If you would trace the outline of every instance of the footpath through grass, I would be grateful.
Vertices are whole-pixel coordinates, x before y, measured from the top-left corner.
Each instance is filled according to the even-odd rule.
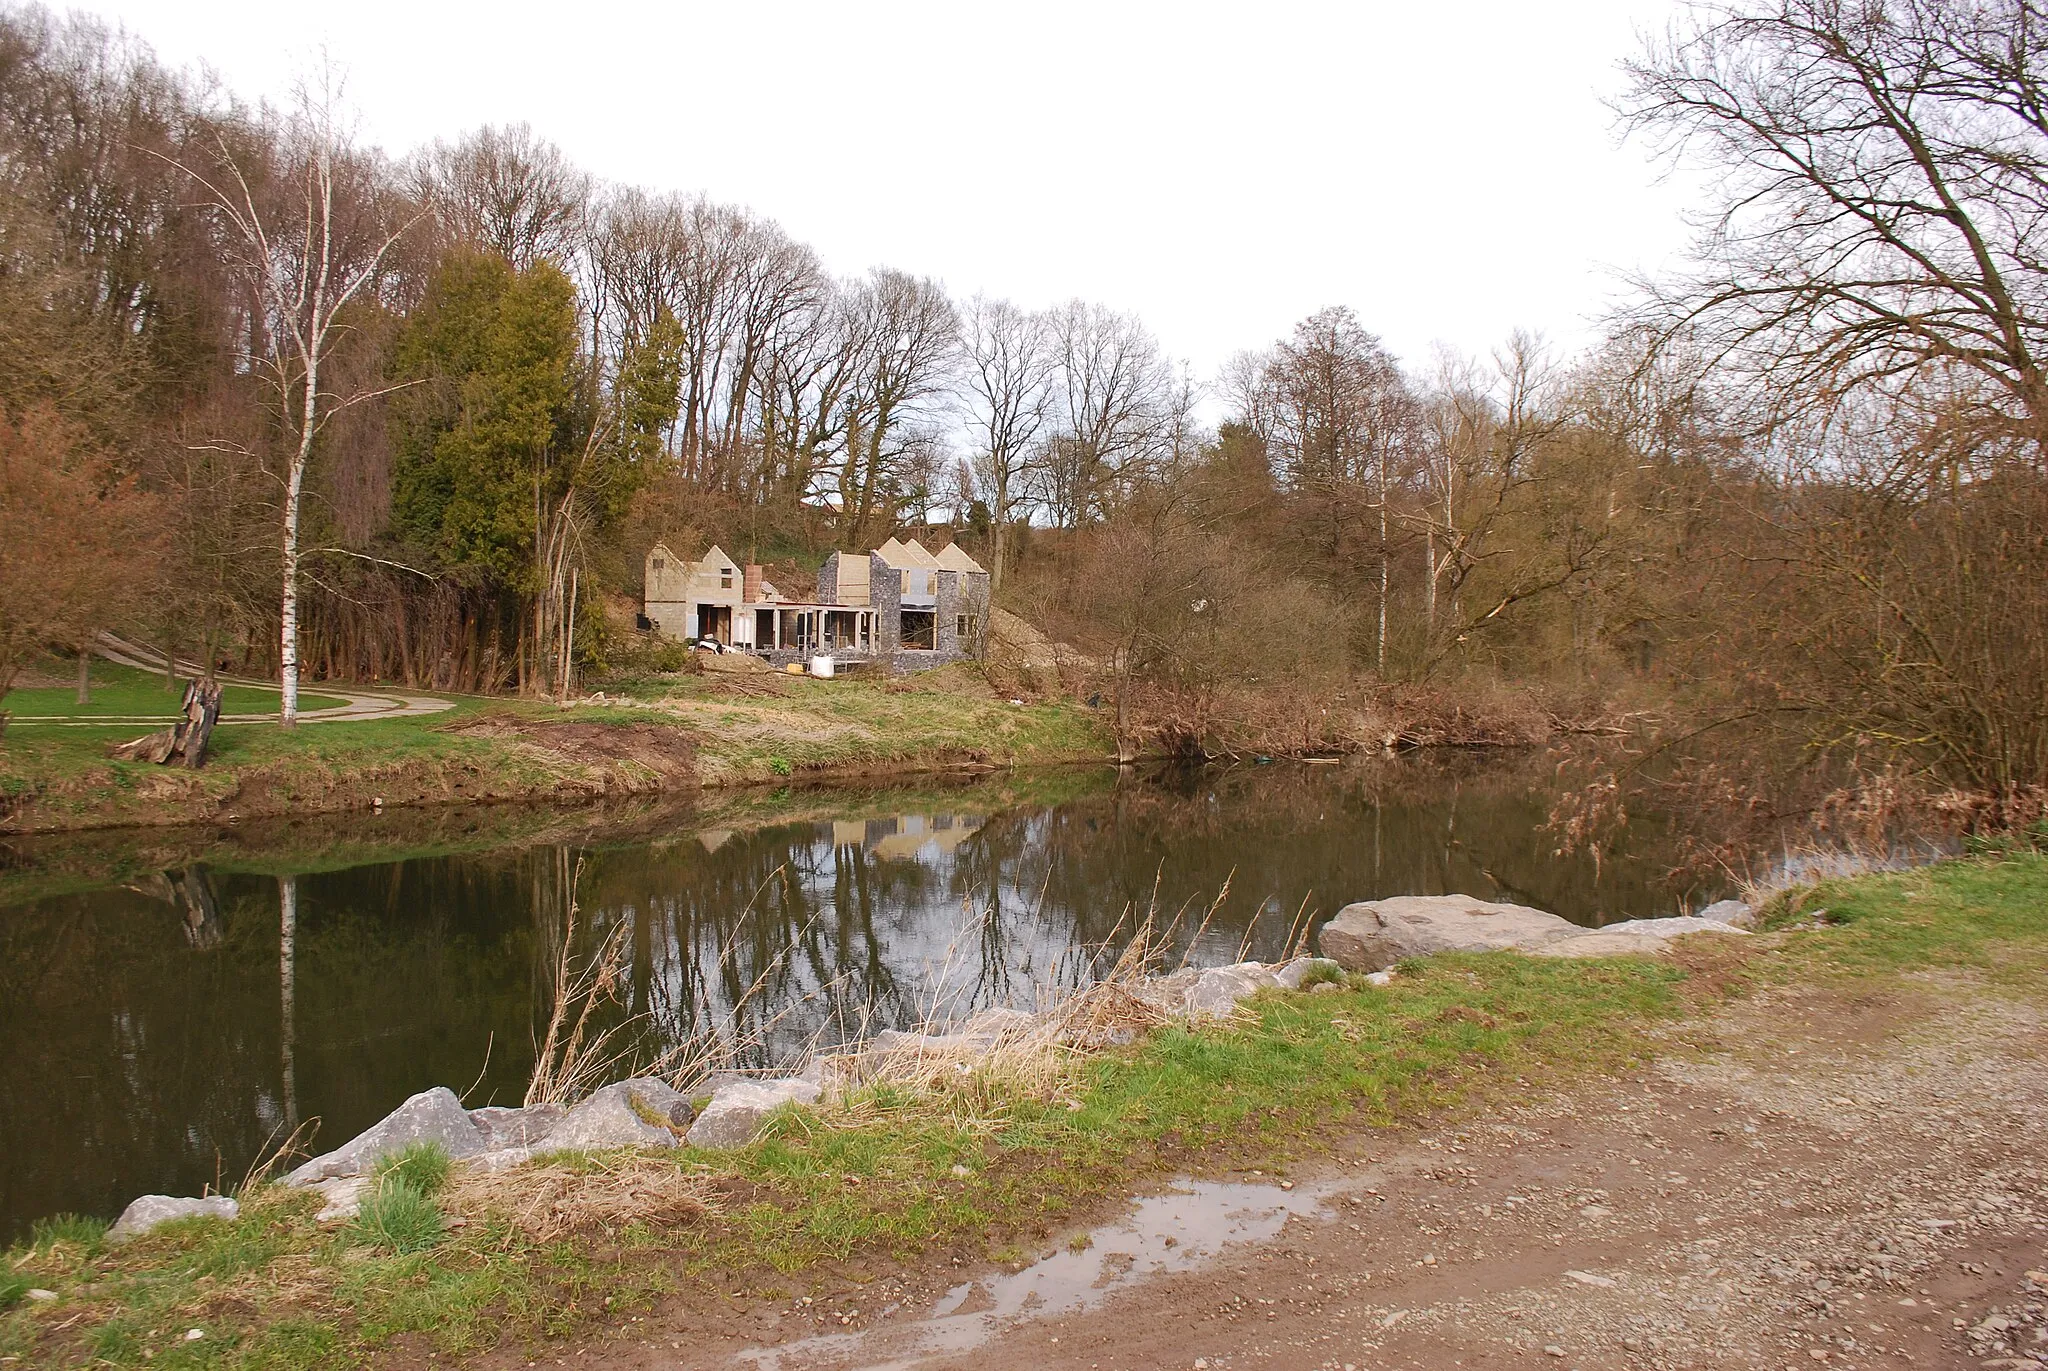
[[[89,704],[77,704],[75,685],[16,688],[0,698],[0,709],[9,713],[15,726],[32,727],[37,719],[88,720],[104,718],[171,720],[177,716],[185,680],[181,676],[175,689],[165,690],[163,675],[99,659],[91,664]],[[275,688],[230,682],[223,687],[222,714],[276,714],[280,707],[280,692]],[[299,707],[308,711],[343,705],[341,698],[302,693]],[[124,723],[109,727],[134,727]]]
[[[579,1180],[600,1192],[669,1196],[660,1212],[537,1228],[458,1177],[425,1213],[412,1195],[398,1197],[380,1228],[318,1226],[315,1197],[265,1185],[249,1192],[236,1222],[195,1221],[116,1249],[87,1220],[53,1220],[0,1266],[0,1353],[21,1365],[310,1368],[360,1364],[398,1334],[444,1357],[573,1331],[647,1307],[662,1294],[702,1291],[784,1300],[823,1264],[876,1258],[1009,1260],[1127,1189],[1179,1172],[1253,1165],[1278,1175],[1350,1134],[1628,1064],[1652,1049],[1649,1031],[1762,977],[1882,977],[1925,966],[1979,970],[1995,985],[2037,994],[2048,959],[2048,857],[2020,851],[1827,885],[1782,902],[1780,935],[1703,944],[1705,976],[1648,960],[1559,961],[1503,955],[1441,957],[1412,965],[1383,990],[1352,980],[1337,994],[1261,994],[1241,1020],[1209,1028],[1160,1030],[1135,1046],[1080,1060],[1054,1090],[1031,1092],[970,1072],[940,1096],[878,1087],[827,1114],[788,1109],[761,1140],[739,1151],[571,1156],[536,1172],[573,1200]]]

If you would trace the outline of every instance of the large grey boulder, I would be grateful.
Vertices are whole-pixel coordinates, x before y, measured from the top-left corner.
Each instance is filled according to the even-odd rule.
[[[995,1035],[961,1032],[927,1034],[894,1030],[881,1030],[870,1042],[867,1053],[882,1056],[979,1056],[994,1046]]]
[[[695,1114],[687,1100],[664,1082],[653,1078],[634,1078],[603,1087],[573,1107],[545,1136],[545,1148],[550,1151],[570,1149],[599,1149],[630,1146],[673,1147],[679,1145],[679,1132],[690,1124]]]
[[[1670,917],[1626,920],[1585,931],[1614,935],[1623,935],[1666,940],[1701,932],[1747,937],[1745,931],[1729,923],[1697,916],[1674,916]]]
[[[143,1235],[163,1224],[182,1219],[208,1217],[230,1222],[238,1216],[239,1202],[227,1197],[184,1198],[159,1195],[144,1195],[130,1202],[107,1234],[110,1241],[121,1242]]]
[[[1534,949],[1536,955],[1563,958],[1584,958],[1614,956],[1663,956],[1670,950],[1673,940],[1690,934],[1711,933],[1725,936],[1746,937],[1745,931],[1729,924],[1692,916],[1628,920],[1594,929],[1584,930]]]
[[[445,1087],[436,1087],[410,1097],[386,1118],[339,1148],[308,1161],[284,1177],[286,1185],[307,1186],[324,1179],[366,1173],[380,1157],[398,1152],[416,1142],[437,1142],[454,1159],[466,1158],[487,1151],[486,1139],[452,1091]]]
[[[1757,923],[1757,911],[1749,904],[1741,900],[1729,899],[1713,903],[1700,910],[1696,916],[1700,919],[1746,930],[1753,929]]]
[[[1259,962],[1246,962],[1223,967],[1202,970],[1185,992],[1184,1009],[1190,1019],[1220,1019],[1232,1016],[1240,1003],[1261,989],[1275,986],[1279,983],[1272,969]]]
[[[753,1139],[772,1112],[788,1103],[815,1105],[823,1092],[817,1083],[795,1077],[758,1081],[734,1081],[721,1086],[688,1131],[687,1141],[696,1147],[723,1148],[742,1146]]]
[[[1317,934],[1321,953],[1350,971],[1377,972],[1408,958],[1444,952],[1511,950],[1530,951],[1582,931],[1559,916],[1521,905],[1483,901],[1466,895],[1396,897],[1347,905]]]
[[[469,1117],[484,1137],[488,1152],[510,1148],[530,1148],[542,1142],[559,1124],[567,1112],[562,1106],[553,1103],[522,1107],[489,1106],[469,1111]]]

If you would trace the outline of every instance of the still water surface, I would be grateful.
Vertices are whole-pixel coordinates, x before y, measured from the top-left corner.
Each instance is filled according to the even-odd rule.
[[[1542,761],[1494,754],[1334,767],[1281,765],[1141,776],[1083,773],[896,792],[798,794],[751,822],[690,813],[632,833],[293,872],[289,852],[243,861],[123,874],[121,883],[8,903],[0,899],[0,1243],[54,1211],[114,1215],[134,1195],[234,1184],[271,1142],[309,1118],[333,1147],[426,1086],[449,1084],[474,1105],[520,1101],[575,898],[574,956],[617,936],[626,958],[619,1021],[639,1058],[714,1034],[759,1066],[852,1033],[1033,1000],[1094,974],[1148,910],[1171,934],[1171,959],[1207,964],[1280,956],[1294,926],[1316,926],[1349,901],[1407,893],[1463,892],[1533,904],[1583,923],[1686,911],[1727,892],[1684,876],[1654,815],[1631,821],[1627,849],[1593,860],[1556,855]]]

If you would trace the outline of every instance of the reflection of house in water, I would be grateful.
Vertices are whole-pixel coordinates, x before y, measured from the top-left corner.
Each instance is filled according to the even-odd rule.
[[[764,578],[761,566],[737,563],[716,546],[696,561],[679,558],[662,543],[647,553],[643,617],[653,630],[692,642],[710,641],[785,665],[825,653],[842,662],[881,661],[897,672],[921,670],[981,654],[990,596],[988,573],[956,544],[932,553],[915,540],[905,543],[892,538],[870,553],[833,552],[820,569],[817,602],[789,600]]]
[[[886,859],[913,860],[951,854],[978,831],[985,820],[985,815],[908,815],[866,820],[837,820],[830,823],[835,847],[855,847]]]
[[[870,832],[878,824],[889,825],[891,830],[870,837],[869,849],[880,858],[913,860],[925,857],[951,853],[977,832],[983,820],[981,816],[951,815],[907,815],[892,820],[870,821]]]

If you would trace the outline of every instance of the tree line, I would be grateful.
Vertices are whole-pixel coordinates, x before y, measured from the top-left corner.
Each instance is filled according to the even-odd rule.
[[[111,539],[88,560],[42,538],[0,610],[0,669],[110,627],[277,675],[294,645],[310,677],[547,693],[636,649],[605,607],[635,593],[645,547],[716,540],[801,575],[820,553],[942,523],[985,558],[1002,602],[1078,644],[1160,735],[1196,740],[1247,716],[1312,737],[1332,699],[1399,688],[1451,693],[1540,682],[1614,709],[1651,700],[1696,722],[1788,729],[1818,754],[1878,757],[2015,811],[2048,780],[2048,463],[2044,463],[2042,213],[2048,173],[2039,12],[2028,0],[1761,0],[1696,10],[1630,60],[1615,116],[1640,143],[1711,174],[1689,267],[1638,283],[1595,345],[1571,357],[1519,333],[1484,357],[1395,358],[1352,307],[1330,307],[1198,378],[1133,316],[1081,300],[1034,310],[888,266],[841,278],[767,217],[707,197],[599,182],[526,127],[484,128],[395,157],[352,138],[335,92],[309,87],[286,108],[255,107],[90,19],[0,10],[0,461],[55,474],[13,504],[88,502]]]

